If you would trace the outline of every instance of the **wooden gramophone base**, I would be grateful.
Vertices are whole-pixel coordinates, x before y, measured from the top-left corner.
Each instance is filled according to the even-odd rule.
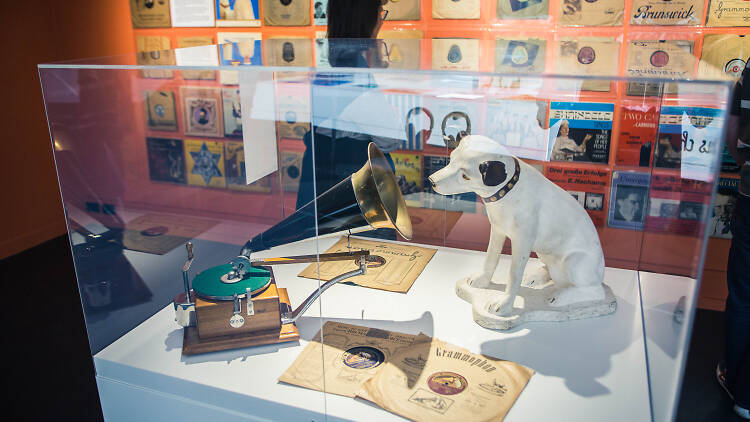
[[[217,337],[206,339],[200,339],[198,335],[198,328],[193,326],[184,328],[183,345],[182,351],[183,355],[192,355],[233,349],[295,341],[300,338],[299,331],[295,324],[283,324],[280,329],[258,332],[250,334],[246,333],[242,334]],[[291,305],[285,288],[278,288],[279,300],[282,304]]]

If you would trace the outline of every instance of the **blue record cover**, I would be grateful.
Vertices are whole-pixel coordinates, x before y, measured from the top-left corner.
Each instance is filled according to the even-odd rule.
[[[609,163],[609,157],[614,109],[614,103],[550,102],[549,127],[553,127],[558,123],[557,130],[550,130],[550,139],[548,144],[550,161],[574,161],[598,163]]]
[[[613,172],[612,185],[612,191],[610,195],[610,201],[608,213],[608,227],[636,230],[643,230],[645,217],[647,213],[647,203],[649,195],[650,179],[650,174],[643,172],[627,172],[618,171]]]
[[[147,153],[149,169],[149,176],[151,181],[168,182],[182,184],[186,184],[186,176],[183,141],[178,139],[152,138],[147,138]]]
[[[423,173],[424,177],[423,184],[424,188],[422,204],[422,208],[428,208],[471,213],[476,213],[477,205],[477,196],[474,192],[470,192],[453,195],[442,195],[435,192],[432,188],[432,184],[428,179],[430,175],[445,167],[449,161],[448,157],[426,155],[423,157],[424,163],[424,168]]]
[[[221,27],[234,26],[260,26],[259,4],[258,0],[215,0],[216,8],[216,18],[217,26]]]

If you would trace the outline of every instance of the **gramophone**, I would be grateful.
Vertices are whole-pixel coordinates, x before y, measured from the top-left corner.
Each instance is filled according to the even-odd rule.
[[[299,335],[295,322],[323,292],[335,284],[349,278],[366,273],[367,268],[383,265],[386,261],[366,250],[260,259],[251,257],[253,253],[307,239],[351,234],[372,229],[387,228],[394,229],[407,240],[412,237],[412,227],[405,202],[390,166],[383,154],[373,142],[368,145],[368,161],[358,170],[274,226],[259,234],[246,243],[237,257],[228,263],[210,268],[195,275],[191,285],[188,272],[195,257],[192,244],[187,244],[188,259],[182,269],[184,292],[174,298],[176,321],[184,327],[183,354],[187,355],[297,340]],[[322,285],[295,309],[292,309],[286,289],[277,287],[272,267],[276,265],[333,261],[354,260],[359,269],[341,274]]]

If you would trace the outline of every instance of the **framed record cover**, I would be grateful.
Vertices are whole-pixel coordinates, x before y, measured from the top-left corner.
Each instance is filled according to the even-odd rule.
[[[650,167],[658,131],[659,117],[659,101],[653,101],[647,102],[639,100],[632,100],[622,99],[620,106],[620,117],[619,134],[615,159],[615,165]]]
[[[421,19],[420,4],[420,0],[391,0],[383,6],[383,10],[388,10],[388,15],[385,21],[417,21]]]
[[[481,6],[480,0],[432,0],[432,17],[435,19],[479,19]]]
[[[180,184],[185,184],[187,179],[183,144],[183,140],[175,139],[153,138],[146,138],[147,154],[150,180],[160,182],[168,182]]]
[[[310,17],[311,12],[310,10],[311,0],[263,0],[263,11],[264,25],[269,26],[308,26],[311,24]]]
[[[626,76],[642,78],[687,79],[692,78],[696,59],[693,53],[693,42],[688,40],[635,40],[630,42],[628,46],[626,68],[625,72]],[[657,83],[629,82],[627,86],[627,95],[638,96],[658,96],[664,93],[676,93],[678,83],[667,83],[663,85]]]
[[[245,32],[241,33],[233,32],[221,32],[217,34],[217,40],[219,45],[220,65],[225,66],[256,65],[262,64],[261,47],[262,34],[259,32]],[[223,71],[219,71],[221,83],[225,85],[238,85],[239,81],[237,71]]]
[[[284,192],[297,192],[299,189],[300,180],[302,169],[303,152],[299,151],[282,151],[280,155],[281,165],[281,179],[282,187]]]
[[[175,104],[175,96],[173,91],[145,91],[145,100],[147,119],[147,126],[149,130],[172,131],[177,131],[178,127]]]
[[[242,120],[242,116],[240,102],[240,92],[239,88],[223,88],[222,91],[223,106],[224,132],[225,136],[230,137],[243,137]]]
[[[474,71],[479,70],[479,48],[480,44],[478,39],[446,38],[432,38],[432,69],[441,70]]]
[[[507,19],[544,19],[548,17],[549,11],[549,0],[498,0],[497,9],[497,17],[502,20]]]
[[[224,188],[226,183],[224,168],[223,147],[222,142],[206,140],[193,140],[189,139],[185,141],[185,153],[187,168],[188,184],[196,186],[209,187]]]
[[[424,32],[420,30],[414,30],[394,31],[385,30],[379,32],[378,37],[383,40],[383,47],[385,50],[385,56],[388,63],[388,67],[392,69],[418,69],[421,59],[421,46]]]
[[[130,6],[133,28],[171,28],[170,5],[169,0],[130,0]]]
[[[698,70],[698,76],[708,78],[717,78],[728,77],[736,79],[740,77],[746,65],[747,58],[750,57],[750,37],[733,34],[705,34],[703,40],[703,45]]]
[[[744,0],[709,0],[709,9],[707,13],[706,27],[728,27],[732,26],[741,27],[745,27],[750,26],[750,4]]]
[[[632,172],[614,171],[612,178],[612,188],[608,213],[608,221],[607,225],[610,227],[634,230],[643,230],[648,201],[650,181],[650,174],[645,172]]]
[[[178,65],[199,65],[218,66],[217,51],[212,36],[196,36],[192,37],[177,37],[177,49],[183,49],[175,52]],[[216,80],[216,72],[213,70],[180,70],[183,79],[188,80]],[[196,47],[198,46],[211,46],[204,49],[193,49],[190,47]]]
[[[327,8],[328,0],[313,0],[313,13],[314,25],[319,26],[327,26]]]
[[[740,179],[736,178],[727,178],[723,177],[719,179],[718,186],[714,201],[711,217],[709,220],[709,236],[714,237],[728,239],[732,239],[731,223],[738,192]]]
[[[222,99],[220,90],[217,88],[186,87],[182,86],[180,91],[182,100],[186,135],[214,137],[223,137],[223,130],[221,108]]]
[[[550,161],[576,161],[608,164],[609,156],[614,109],[614,103],[551,102],[549,122],[550,132],[549,152]]]
[[[258,0],[215,0],[216,8],[216,27],[258,27],[262,24],[259,19],[259,9]]]
[[[672,25],[695,26],[700,25],[703,17],[704,4],[704,0],[633,0],[630,22],[633,25]]]
[[[271,193],[271,175],[264,177],[248,185],[246,179],[244,148],[243,142],[231,141],[226,141],[224,144],[224,154],[227,189],[264,193]]]
[[[137,64],[149,66],[170,65],[175,65],[175,59],[169,38],[165,36],[136,36]],[[142,69],[141,74],[144,78],[167,79],[173,78],[174,74],[172,70],[162,69]]]
[[[622,26],[625,0],[560,0],[560,13],[558,19],[559,24],[565,26]]]
[[[559,74],[582,76],[616,76],[618,72],[619,46],[612,37],[583,37],[579,38],[563,38],[556,43],[556,69]],[[589,79],[581,81],[580,80],[560,79],[557,87],[562,90],[573,90],[598,91],[605,92],[610,91],[612,82],[608,80],[599,80]]]
[[[265,58],[265,64],[273,66],[311,67],[313,63],[312,42],[311,38],[288,36],[290,37],[270,37],[264,42]]]

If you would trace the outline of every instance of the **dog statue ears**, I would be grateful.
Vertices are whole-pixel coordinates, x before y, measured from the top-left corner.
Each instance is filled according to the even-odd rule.
[[[447,114],[443,119],[441,125],[443,140],[448,148],[457,148],[461,139],[466,136],[471,134],[471,122],[468,114],[459,111],[455,111]],[[446,129],[447,123],[449,119],[455,121],[461,119],[465,120],[466,129],[457,132],[455,139],[453,135],[446,135]]]
[[[432,113],[427,108],[421,107],[415,107],[408,111],[406,118],[406,129],[407,139],[410,149],[422,149],[423,142],[426,142],[431,136],[434,125],[434,119]],[[419,113],[424,113],[429,119],[429,129],[422,129],[418,131],[415,130],[415,126],[411,121],[412,116]]]

